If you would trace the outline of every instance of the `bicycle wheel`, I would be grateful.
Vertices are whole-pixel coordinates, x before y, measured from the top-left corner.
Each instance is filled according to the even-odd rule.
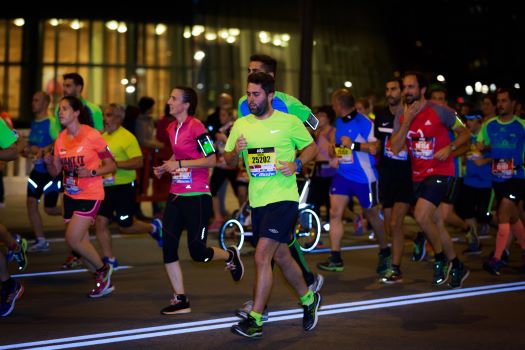
[[[318,215],[312,209],[306,208],[299,211],[298,219],[295,228],[295,232],[296,238],[299,244],[302,251],[307,252],[313,250],[317,245],[320,239],[321,229],[320,221]]]
[[[219,234],[219,243],[222,249],[227,250],[227,248],[233,245],[240,251],[243,245],[244,241],[244,228],[238,220],[234,219],[230,219],[223,224],[220,229]]]

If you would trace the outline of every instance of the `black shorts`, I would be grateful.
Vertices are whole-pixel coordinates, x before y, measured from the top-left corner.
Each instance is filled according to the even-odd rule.
[[[291,242],[294,227],[297,220],[298,207],[298,203],[294,201],[282,201],[278,202],[272,203],[262,207],[252,208],[252,227],[255,239],[263,237],[271,239],[278,242],[287,244]]]
[[[220,188],[226,179],[228,179],[235,193],[237,185],[236,182],[237,177],[238,169],[226,169],[215,167],[213,171],[212,175],[210,179],[210,191],[212,196],[216,196]]]
[[[449,181],[447,193],[444,199],[443,198],[443,202],[448,204],[452,204],[456,203],[460,193],[463,181],[463,179],[459,177],[452,177],[448,179],[450,180]]]
[[[58,201],[59,193],[60,192],[58,183],[62,180],[62,174],[53,179],[49,173],[37,172],[34,168],[30,174],[28,179],[27,190],[27,197],[37,198],[35,199],[39,200],[44,193],[44,206],[47,208],[51,208],[56,207]]]
[[[391,169],[392,171],[388,171],[385,169],[380,172],[379,183],[379,199],[384,209],[385,208],[392,208],[396,202],[407,203],[409,204],[414,202],[413,184],[410,172],[404,172],[394,171],[396,169]]]
[[[498,205],[503,198],[507,198],[517,204],[518,204],[520,200],[524,199],[524,193],[525,179],[512,178],[502,182],[494,182],[492,183],[495,194],[496,200]]]
[[[449,191],[449,182],[451,177],[435,175],[426,178],[420,182],[414,182],[414,192],[415,200],[422,198],[432,203],[437,207],[446,198]]]
[[[135,203],[135,188],[132,183],[128,184],[108,186],[104,187],[105,197],[100,207],[98,214],[99,215],[109,219],[115,219],[119,226],[124,228],[132,226]]]
[[[63,217],[65,222],[69,222],[74,215],[75,215],[87,218],[91,218],[93,223],[94,223],[96,217],[102,201],[100,200],[89,200],[75,199],[65,194],[63,200],[64,204]]]
[[[463,183],[461,187],[459,196],[454,206],[456,213],[463,219],[468,219],[475,218],[480,223],[490,223],[492,203],[493,202],[494,194],[492,188],[479,188],[470,186]]]

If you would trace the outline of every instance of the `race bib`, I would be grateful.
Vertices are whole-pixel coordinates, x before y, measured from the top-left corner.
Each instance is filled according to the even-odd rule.
[[[351,164],[354,162],[352,150],[349,148],[336,146],[335,151],[337,157],[339,162],[339,164]]]
[[[435,138],[429,138],[422,137],[415,139],[411,139],[411,144],[412,154],[414,158],[428,160],[432,160],[434,155]]]
[[[173,173],[172,178],[172,183],[175,184],[191,184],[192,182],[192,172],[191,168],[179,168]]]
[[[494,159],[492,163],[492,174],[497,177],[505,179],[513,178],[512,177],[514,174],[514,167],[513,160],[512,158],[508,159],[502,159]]]
[[[71,171],[69,172],[65,172],[64,175],[64,189],[68,194],[73,195],[77,194],[81,192],[81,190],[78,186],[79,182],[78,173],[75,171]]]
[[[251,148],[247,150],[247,154],[248,164],[249,171],[252,177],[268,177],[276,175],[276,153],[274,147],[269,147],[267,148]]]
[[[385,140],[384,156],[391,159],[398,160],[407,160],[408,158],[408,152],[404,150],[401,150],[397,155],[392,151],[391,147],[391,143],[390,139],[386,135]]]

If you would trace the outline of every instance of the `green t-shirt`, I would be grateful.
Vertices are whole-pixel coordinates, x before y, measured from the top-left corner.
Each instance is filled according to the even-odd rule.
[[[100,131],[102,131],[104,126],[103,123],[103,114],[101,108],[97,105],[82,98],[82,101],[88,108],[91,112],[94,124],[94,128]]]
[[[133,158],[142,156],[141,149],[135,136],[127,130],[121,126],[111,134],[104,132],[102,135],[108,146],[116,161],[125,161]],[[136,171],[134,170],[123,169],[117,168],[116,173],[104,176],[103,178],[104,186],[108,186],[128,184],[134,181],[136,177]]]
[[[15,132],[9,128],[5,122],[1,117],[0,119],[0,148],[4,149],[8,148],[17,141],[17,137]]]
[[[303,104],[296,98],[292,96],[285,93],[279,91],[275,91],[274,95],[274,99],[272,101],[272,108],[279,111],[293,115],[297,117],[303,122],[307,120],[311,113],[311,109]],[[238,118],[244,117],[250,114],[250,113],[247,101],[247,96],[245,95],[239,99],[238,106]]]
[[[243,135],[247,143],[247,149],[242,154],[250,179],[249,186],[249,198],[251,207],[261,207],[273,203],[283,201],[297,201],[299,197],[295,174],[291,176],[283,176],[276,168],[281,167],[278,161],[294,162],[297,149],[301,150],[313,142],[312,137],[299,119],[291,118],[288,114],[275,110],[273,114],[265,120],[259,120],[251,114],[236,121],[231,131],[224,150],[231,153],[235,148],[236,142],[240,135]]]

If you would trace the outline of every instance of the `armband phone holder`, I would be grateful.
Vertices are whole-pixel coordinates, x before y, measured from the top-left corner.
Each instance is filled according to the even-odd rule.
[[[309,126],[314,130],[316,130],[318,126],[319,122],[319,121],[316,116],[312,113],[310,113],[310,114],[305,122],[308,126]]]
[[[197,137],[197,142],[200,150],[202,154],[206,157],[212,154],[215,154],[216,152],[215,148],[213,146],[213,142],[210,138],[208,134],[205,133]]]

